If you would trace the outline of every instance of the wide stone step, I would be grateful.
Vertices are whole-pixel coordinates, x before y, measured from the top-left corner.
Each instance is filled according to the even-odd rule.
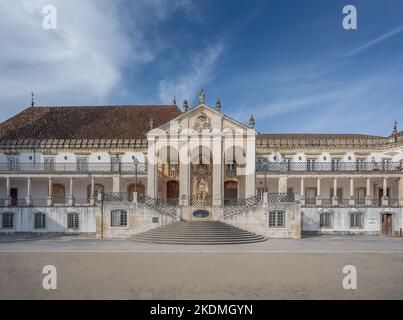
[[[142,242],[146,242],[172,244],[190,244],[194,245],[199,244],[231,244],[252,243],[266,240],[266,238],[262,236],[230,225],[219,221],[204,221],[202,222],[181,222],[161,227],[139,234],[133,236],[131,240]]]

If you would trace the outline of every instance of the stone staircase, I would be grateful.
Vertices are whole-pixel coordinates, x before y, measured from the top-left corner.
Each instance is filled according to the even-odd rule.
[[[170,244],[192,244],[196,245],[205,244],[209,245],[222,244],[238,244],[259,242],[267,240],[263,236],[241,229],[219,221],[194,221],[192,222],[180,222],[156,228],[133,236],[131,239],[135,241],[146,242]]]

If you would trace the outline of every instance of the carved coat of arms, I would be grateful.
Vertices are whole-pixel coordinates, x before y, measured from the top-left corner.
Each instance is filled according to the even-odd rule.
[[[193,129],[198,131],[200,132],[205,129],[210,129],[210,121],[209,119],[204,112],[201,112],[195,119],[193,123]]]

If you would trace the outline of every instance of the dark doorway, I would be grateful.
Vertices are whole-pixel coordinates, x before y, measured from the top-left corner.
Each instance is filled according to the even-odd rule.
[[[383,190],[383,188],[379,188],[379,206],[382,206]],[[387,188],[386,190],[386,194],[388,199],[389,206],[390,204],[390,188]]]
[[[237,199],[238,183],[237,181],[226,181],[224,184],[224,203],[227,204],[231,203],[232,201]]]
[[[167,182],[167,199],[178,199],[179,197],[179,182],[175,180],[172,180]]]
[[[16,188],[10,188],[10,194],[11,202],[11,206],[17,206],[18,200],[18,189]]]
[[[393,215],[389,213],[387,214],[382,214],[382,235],[393,235],[392,223],[393,221]]]

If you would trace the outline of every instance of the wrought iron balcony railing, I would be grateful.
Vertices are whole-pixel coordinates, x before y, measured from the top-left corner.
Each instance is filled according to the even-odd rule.
[[[339,199],[335,202],[330,198],[305,198],[301,205],[304,207],[319,207],[325,208],[334,207],[347,208],[352,207],[356,208],[375,207],[375,208],[380,207],[401,207],[399,199],[387,199],[385,202],[381,199],[364,199],[360,198],[344,199]]]
[[[128,162],[112,163],[108,162],[90,163],[42,163],[0,163],[0,173],[57,173],[64,174],[62,173],[73,174],[100,173],[104,173],[106,174],[110,173],[133,174],[137,173],[139,174],[148,172],[146,163],[139,163],[137,164]]]
[[[294,202],[295,200],[295,194],[293,193],[267,193],[267,200],[269,203],[288,202]]]
[[[286,172],[293,173],[307,173],[305,172],[314,173],[349,173],[358,172],[362,173],[391,172],[403,172],[403,164],[400,162],[266,162],[268,163],[256,162],[256,172],[261,173],[282,173]]]

